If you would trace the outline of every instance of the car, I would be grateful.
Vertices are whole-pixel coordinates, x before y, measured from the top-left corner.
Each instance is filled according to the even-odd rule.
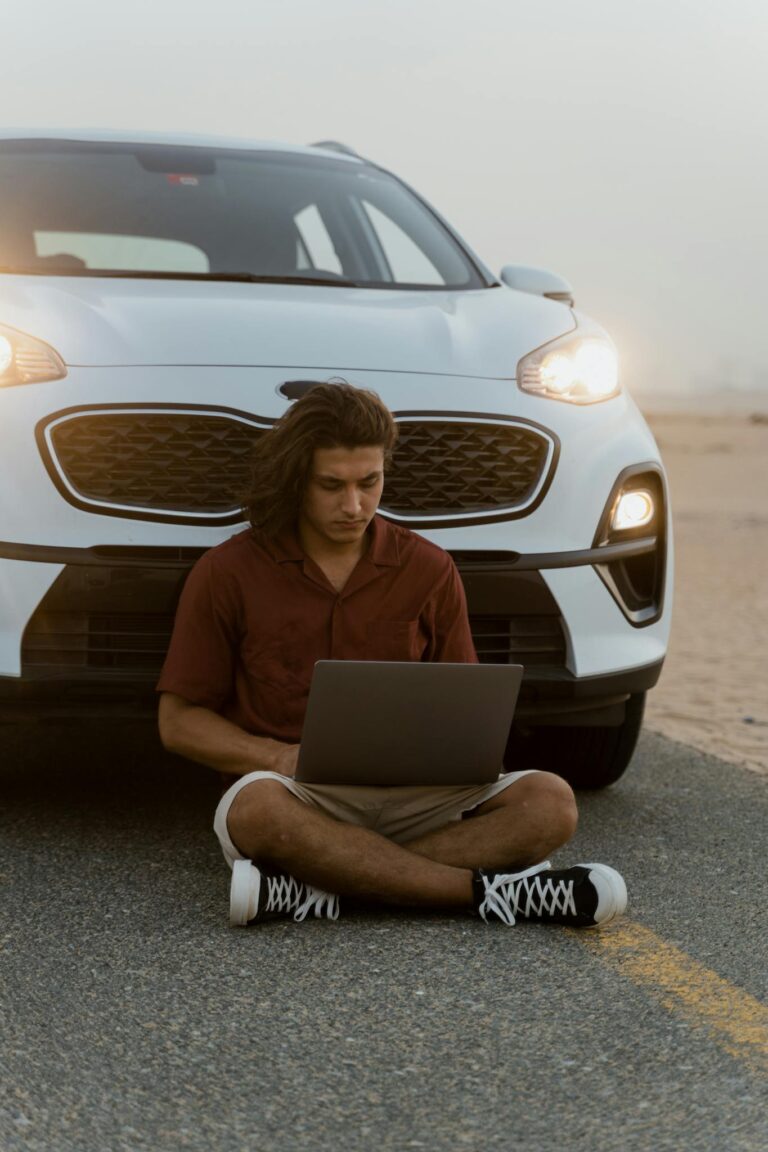
[[[198,556],[245,526],[241,503],[252,445],[299,396],[319,382],[344,380],[376,391],[397,417],[399,442],[387,480],[380,514],[423,535],[452,554],[464,584],[479,660],[521,663],[525,673],[505,766],[549,768],[580,787],[601,787],[618,779],[629,762],[640,730],[646,694],[658,681],[669,639],[673,555],[667,482],[657,445],[618,374],[617,351],[603,328],[576,309],[568,282],[548,271],[507,264],[497,277],[433,208],[396,175],[333,140],[305,146],[191,136],[68,131],[0,132],[0,716],[147,715],[185,576]]]

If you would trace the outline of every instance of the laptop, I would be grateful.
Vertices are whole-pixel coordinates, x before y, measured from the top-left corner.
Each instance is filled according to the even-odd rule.
[[[322,660],[315,664],[300,747],[296,781],[315,784],[341,784],[388,787],[407,785],[478,785],[494,781],[499,774],[523,674],[521,665]]]

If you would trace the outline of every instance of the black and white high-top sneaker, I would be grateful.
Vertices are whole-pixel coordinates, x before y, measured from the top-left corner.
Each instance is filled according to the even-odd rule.
[[[497,918],[511,927],[519,918],[579,927],[592,927],[607,923],[624,912],[627,902],[627,893],[624,880],[616,870],[604,864],[582,864],[564,869],[552,869],[550,862],[545,862],[515,873],[476,871],[474,875],[475,909],[484,920]]]
[[[286,873],[267,874],[247,860],[237,860],[233,865],[230,895],[230,925],[241,926],[281,917],[291,917],[296,921],[302,921],[311,911],[316,916],[336,920],[339,914],[339,897],[300,881]]]

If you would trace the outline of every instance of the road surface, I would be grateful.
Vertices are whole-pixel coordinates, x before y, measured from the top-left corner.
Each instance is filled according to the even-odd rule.
[[[630,893],[629,915],[606,932],[578,932],[529,924],[510,929],[461,916],[365,911],[339,919],[231,930],[227,922],[228,873],[209,827],[218,787],[207,771],[162,754],[150,726],[60,723],[37,727],[19,724],[0,729],[0,1068],[0,1149],[4,1152],[291,1152],[295,1150],[573,1152],[764,1152],[768,1145],[768,993],[765,836],[768,780],[647,732],[625,779],[605,793],[581,795],[581,822],[576,841],[556,857],[561,863],[604,859],[624,872]]]

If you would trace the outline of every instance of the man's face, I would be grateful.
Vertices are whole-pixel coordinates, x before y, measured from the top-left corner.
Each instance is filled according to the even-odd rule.
[[[299,516],[299,530],[305,544],[334,545],[348,548],[360,542],[377,509],[383,489],[384,450],[380,447],[362,447],[350,448],[334,447],[316,449]]]

